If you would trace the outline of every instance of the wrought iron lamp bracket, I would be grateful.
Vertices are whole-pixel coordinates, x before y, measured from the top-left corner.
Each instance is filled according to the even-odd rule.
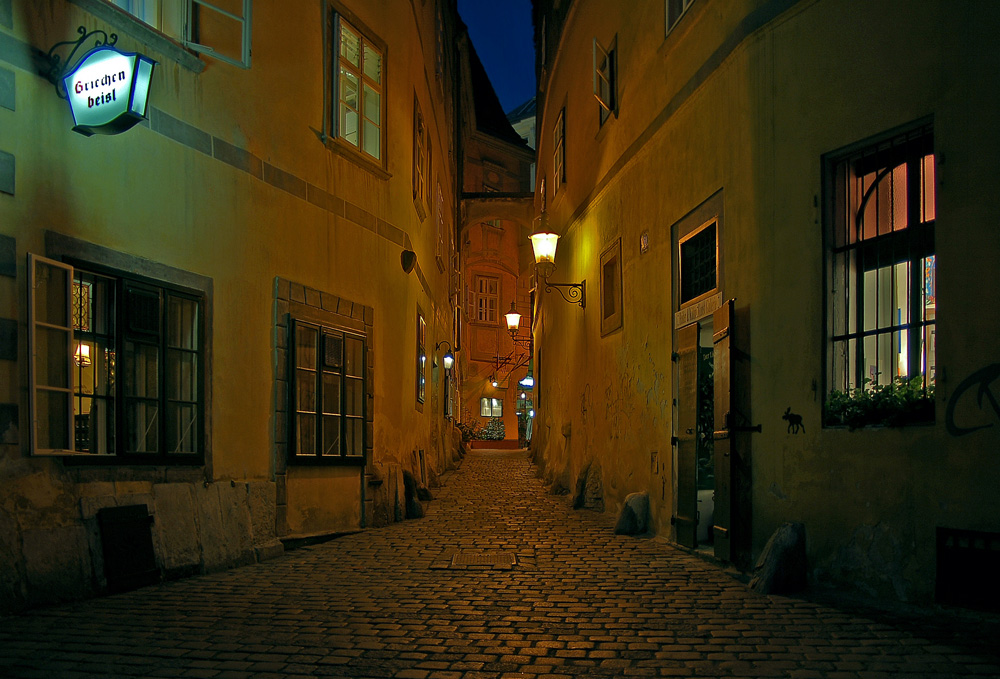
[[[585,309],[586,298],[585,293],[586,280],[579,283],[550,283],[546,278],[544,281],[545,292],[550,292],[554,289],[558,292],[564,300],[570,303],[577,303],[580,307]]]
[[[77,53],[89,39],[95,38],[93,48],[104,46],[114,46],[117,42],[119,36],[115,33],[110,34],[100,29],[89,31],[82,25],[76,30],[80,37],[75,40],[64,41],[56,43],[46,53],[36,50],[36,57],[39,63],[39,73],[54,85],[57,95],[63,99],[69,99],[63,83],[63,76],[72,69]],[[57,51],[61,48],[73,46],[64,61]]]

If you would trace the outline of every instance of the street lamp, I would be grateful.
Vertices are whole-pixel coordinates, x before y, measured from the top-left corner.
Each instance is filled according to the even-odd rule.
[[[540,232],[530,236],[537,270],[544,284],[545,291],[550,292],[553,288],[559,293],[565,301],[578,304],[585,309],[585,280],[579,283],[550,283],[547,278],[555,271],[555,256],[559,235],[549,232]]]
[[[447,340],[436,343],[435,350],[436,351],[443,345],[447,345],[448,349],[442,358],[443,365],[446,370],[450,370],[453,366],[454,362],[454,356],[451,344]]]
[[[516,310],[514,301],[511,302],[510,311],[505,316],[507,329],[513,339],[516,335],[519,328],[521,315]]]

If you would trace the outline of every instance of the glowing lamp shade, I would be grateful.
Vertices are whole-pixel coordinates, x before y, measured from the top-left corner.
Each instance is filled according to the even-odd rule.
[[[530,236],[535,260],[536,264],[549,263],[554,264],[554,260],[559,236],[553,233],[538,233]]]
[[[451,351],[447,351],[442,358],[443,365],[446,370],[450,370],[453,366],[454,362],[454,356]]]
[[[516,333],[519,327],[521,315],[516,311],[514,302],[512,300],[510,310],[505,316],[508,331],[512,333]]]
[[[90,345],[83,343],[78,343],[74,356],[75,361],[77,365],[83,367],[90,366],[92,363],[90,352]]]

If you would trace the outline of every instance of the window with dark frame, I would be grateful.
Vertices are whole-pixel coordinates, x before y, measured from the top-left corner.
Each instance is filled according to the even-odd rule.
[[[593,43],[593,93],[598,102],[599,122],[601,127],[611,115],[616,112],[617,103],[616,98],[616,39],[607,50],[595,37]]]
[[[601,254],[601,335],[606,335],[621,327],[623,315],[622,308],[621,241],[619,237]]]
[[[384,49],[377,42],[357,28],[341,14],[334,12],[333,33],[334,37],[332,86],[334,111],[331,116],[333,123],[334,137],[357,150],[370,159],[381,164],[383,159],[384,115],[385,107],[384,84]]]
[[[426,323],[422,314],[418,312],[417,317],[416,340],[416,400],[418,404],[424,404],[426,395],[426,367],[427,363],[426,346]]]
[[[425,218],[429,204],[429,184],[428,141],[424,122],[417,98],[414,97],[413,119],[414,123],[413,138],[413,156],[412,185],[413,199],[421,219]]]
[[[935,383],[936,303],[936,262],[934,236],[936,213],[936,189],[933,129],[929,124],[827,159],[829,239],[827,288],[830,347],[828,371],[830,389],[846,391],[871,385],[888,385],[897,379],[919,379],[924,388]]]
[[[564,122],[565,114],[565,108],[560,110],[555,124],[553,134],[553,191],[555,194],[566,180],[565,169],[565,147],[564,140],[565,126]]]
[[[680,242],[680,301],[682,305],[694,301],[715,290],[718,285],[717,221],[713,220],[683,238]]]
[[[204,458],[204,293],[124,276],[119,272],[96,267],[92,271],[33,256],[30,300],[33,318],[31,330],[32,364],[33,451],[37,454],[73,454],[77,460],[134,464],[201,464]],[[59,305],[68,302],[70,325],[55,332],[48,320]],[[49,285],[55,274],[71,282],[67,294],[59,293]],[[68,372],[54,375],[50,366],[68,366]],[[62,425],[63,413],[68,413],[72,427]]]
[[[366,341],[364,337],[350,332],[298,320],[292,322],[290,400],[294,416],[291,422],[289,457],[291,462],[333,463],[344,462],[360,462],[364,461],[367,387],[366,368]]]

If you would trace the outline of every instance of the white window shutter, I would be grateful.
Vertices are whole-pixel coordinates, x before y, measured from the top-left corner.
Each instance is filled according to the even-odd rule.
[[[206,54],[214,58],[241,68],[249,69],[251,64],[252,6],[252,0],[242,0],[242,17],[206,0],[187,0],[185,35],[184,45],[197,52]],[[195,18],[197,11],[214,13],[214,19],[222,25],[230,24],[232,32],[238,30],[241,37],[239,55],[223,53],[218,46],[212,46],[195,40]],[[205,39],[199,35],[200,41]]]
[[[72,378],[74,341],[72,304],[73,266],[29,253],[28,258],[29,285],[28,294],[30,409],[31,453],[38,455],[65,455],[75,453],[75,437]]]

